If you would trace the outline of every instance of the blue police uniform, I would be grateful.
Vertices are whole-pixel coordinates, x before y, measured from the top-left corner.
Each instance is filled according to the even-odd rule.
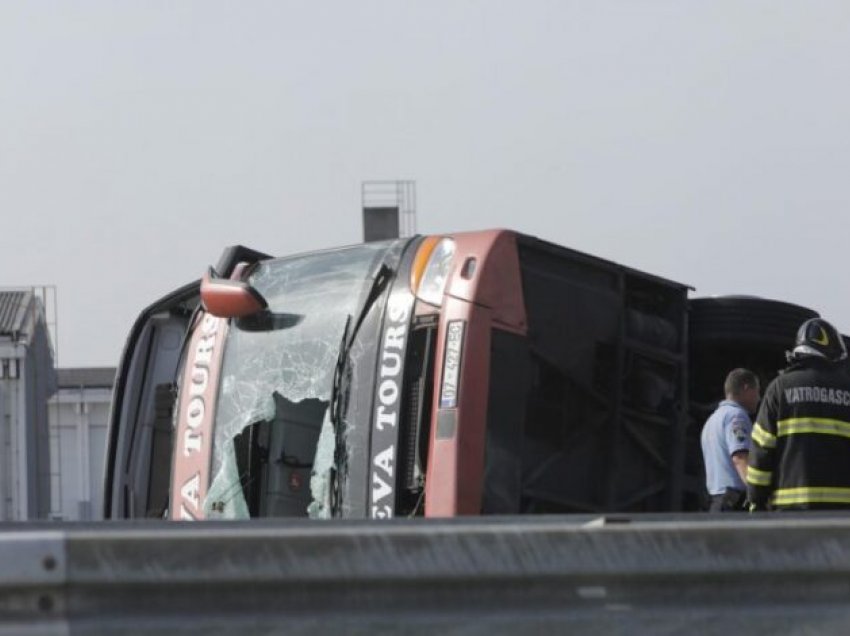
[[[704,425],[701,436],[701,441],[706,473],[706,484],[709,494],[714,498],[725,495],[731,491],[736,496],[740,495],[742,504],[746,487],[730,459],[735,452],[750,451],[752,428],[752,423],[747,411],[736,402],[731,400],[723,400]]]

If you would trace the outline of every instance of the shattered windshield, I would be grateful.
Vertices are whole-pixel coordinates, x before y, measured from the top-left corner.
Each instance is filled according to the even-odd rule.
[[[329,405],[341,338],[349,315],[357,312],[363,289],[369,286],[391,242],[368,244],[305,256],[261,262],[247,280],[268,302],[268,311],[259,319],[233,320],[225,346],[215,421],[211,481],[204,506],[207,518],[246,518],[252,516],[282,516],[305,515],[311,500],[309,480],[315,461],[328,462],[328,457],[316,458],[317,446],[324,449],[319,455],[332,455],[334,447],[319,443],[320,432],[329,430]]]

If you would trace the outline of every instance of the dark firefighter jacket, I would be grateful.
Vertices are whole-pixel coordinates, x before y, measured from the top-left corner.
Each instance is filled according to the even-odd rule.
[[[809,509],[850,507],[850,376],[844,363],[832,363],[816,358],[808,358],[791,365],[768,386],[753,428],[747,483],[749,500],[763,510],[767,505],[779,509]]]

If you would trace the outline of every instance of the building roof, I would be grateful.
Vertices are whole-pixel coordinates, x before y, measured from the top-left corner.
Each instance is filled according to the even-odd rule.
[[[116,367],[76,367],[72,368],[58,368],[58,384],[59,388],[70,388],[83,387],[94,388],[98,387],[103,388],[111,388],[113,384],[116,372]]]
[[[16,335],[27,329],[29,325],[26,325],[27,311],[34,299],[33,291],[11,290],[9,291],[0,291],[0,335]]]

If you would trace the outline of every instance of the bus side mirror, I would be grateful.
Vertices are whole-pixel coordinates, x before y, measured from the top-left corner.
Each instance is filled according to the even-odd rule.
[[[237,318],[249,316],[264,310],[268,307],[267,300],[253,287],[244,281],[219,278],[211,266],[202,279],[200,287],[201,300],[205,310],[214,316],[224,318]]]

